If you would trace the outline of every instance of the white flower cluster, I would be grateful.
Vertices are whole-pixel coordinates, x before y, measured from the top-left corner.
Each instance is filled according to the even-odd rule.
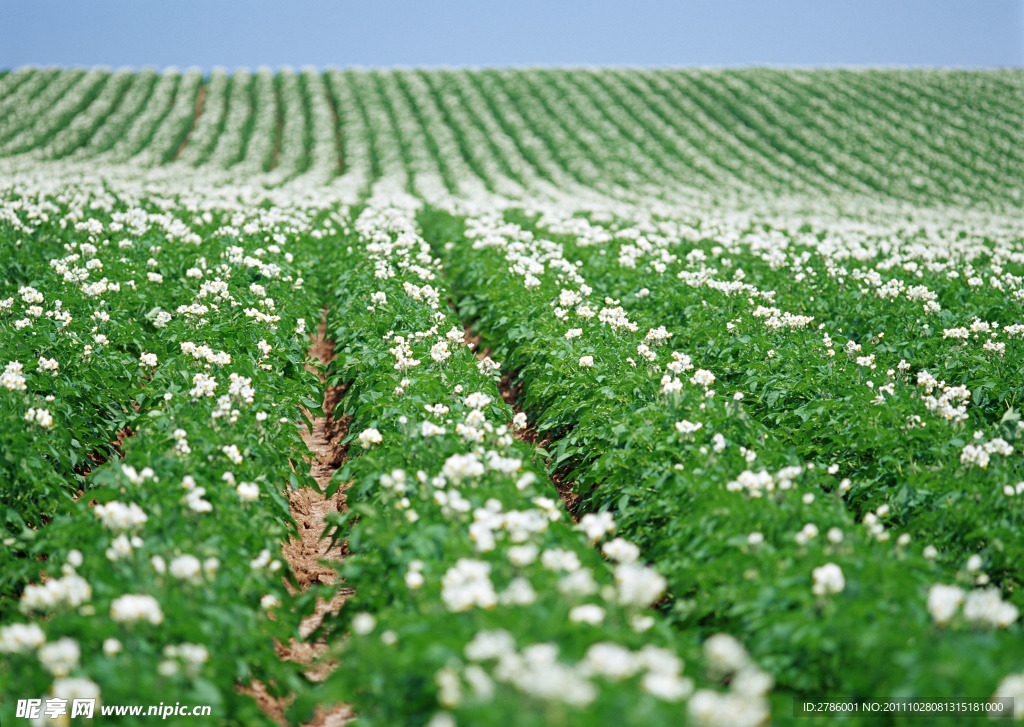
[[[170,677],[182,672],[187,676],[194,679],[199,675],[201,666],[209,660],[209,651],[204,645],[185,642],[177,645],[172,644],[165,646],[162,652],[164,659],[158,666],[158,672],[161,676]]]
[[[448,342],[445,340],[441,340],[433,345],[430,352],[431,358],[438,363],[442,363],[451,357],[451,353],[448,348]]]
[[[61,578],[51,579],[40,585],[28,584],[24,589],[19,604],[19,610],[23,613],[28,614],[34,612],[51,612],[63,606],[77,607],[89,600],[92,595],[92,589],[90,585],[85,579],[73,572],[65,573]]]
[[[128,623],[146,621],[154,625],[160,625],[164,619],[164,615],[158,601],[153,596],[142,594],[126,594],[114,599],[110,607],[110,617],[115,621],[121,623]]]
[[[258,499],[260,492],[258,485],[254,483],[240,482],[236,488],[236,492],[243,501],[254,501]]]
[[[715,375],[711,372],[705,369],[698,369],[690,379],[691,384],[703,386],[706,390],[715,383],[716,379]]]
[[[53,417],[47,409],[39,408],[29,408],[24,416],[25,421],[37,423],[41,428],[49,428],[53,426]]]
[[[74,677],[70,678],[58,678],[54,680],[50,691],[55,698],[70,701],[81,699],[96,700],[100,698],[101,692],[99,685],[89,679],[81,677]]]
[[[982,442],[978,444],[968,444],[963,447],[960,457],[960,463],[986,469],[991,461],[991,455],[998,455],[1007,457],[1013,454],[1013,447],[1003,439],[998,437],[986,442]]]
[[[501,364],[495,361],[489,356],[485,356],[477,362],[477,368],[480,373],[484,375],[495,375],[500,372]]]
[[[478,553],[494,550],[498,535],[506,532],[510,542],[521,543],[529,539],[531,534],[546,532],[549,522],[554,519],[550,510],[540,509],[501,511],[501,504],[495,500],[487,507],[474,509],[473,520],[468,529],[468,535]],[[448,492],[437,491],[434,497],[451,509],[456,510],[464,503],[456,491]]]
[[[156,479],[155,471],[149,467],[145,467],[140,471],[130,465],[121,463],[121,472],[130,483],[134,485],[139,485],[150,479]]]
[[[1012,718],[1018,721],[1024,720],[1024,672],[1009,675],[1000,682],[992,696],[992,703],[989,707],[988,714],[991,720],[1007,719],[1007,712],[1000,708],[1004,705],[996,701],[1002,699],[1013,699],[1013,705]]]
[[[599,311],[598,316],[599,321],[602,325],[606,325],[615,331],[623,330],[634,332],[638,331],[638,324],[628,319],[624,309],[620,306],[613,307],[604,307]],[[656,343],[660,343],[672,334],[666,334],[666,338],[662,340],[653,339]],[[580,309],[577,309],[577,314],[580,314]],[[586,305],[580,308],[585,308],[589,309]],[[660,330],[664,330],[662,326]]]
[[[223,445],[221,448],[222,453],[235,465],[240,465],[243,460],[243,455],[236,444]]]
[[[0,377],[0,384],[9,391],[26,391],[26,379],[22,373],[23,369],[23,365],[17,361],[12,361],[6,364],[3,374]]]
[[[73,671],[78,668],[81,655],[79,644],[73,639],[65,637],[56,641],[47,643],[39,648],[38,653],[39,661],[45,669],[58,678],[66,677]]]
[[[665,374],[661,380],[661,393],[665,395],[672,395],[681,392],[683,388],[683,383],[680,379],[669,374]]]
[[[761,497],[766,493],[772,493],[776,491],[786,491],[795,487],[795,480],[803,473],[803,468],[798,466],[791,466],[779,470],[774,476],[770,473],[764,470],[756,473],[750,470],[746,470],[739,475],[736,480],[728,482],[725,488],[731,492],[745,492],[752,497]]]
[[[38,360],[38,366],[40,371],[53,371],[55,377],[59,369],[59,364],[56,359],[53,358],[47,359],[41,356]]]
[[[764,321],[764,325],[770,330],[776,331],[784,329],[795,330],[804,329],[814,321],[815,317],[795,314],[788,312],[780,312],[775,308],[771,308],[772,314]]]
[[[629,564],[637,562],[640,556],[640,552],[638,546],[622,538],[616,538],[602,545],[602,553],[611,560],[621,564]]]
[[[193,399],[208,398],[214,398],[218,384],[215,378],[201,372],[193,375],[193,387],[190,391],[190,395]]]
[[[123,533],[114,538],[110,545],[105,551],[105,557],[112,562],[128,558],[133,554],[135,548],[139,548],[143,546],[144,542],[140,537],[134,536],[130,538]]]
[[[621,605],[632,608],[644,608],[651,605],[661,598],[667,587],[667,582],[657,571],[650,567],[634,562],[622,562],[614,567],[614,578],[618,588],[617,599]]]
[[[812,591],[814,594],[820,596],[839,593],[845,589],[845,580],[844,575],[840,567],[834,563],[828,563],[813,570],[812,575],[813,580]]]
[[[36,303],[41,303],[44,301],[44,297],[42,293],[34,288],[29,286],[24,286],[19,288],[18,293],[23,302],[31,304]]]
[[[250,568],[253,570],[261,570],[266,568],[273,572],[277,572],[282,566],[281,562],[272,558],[271,554],[269,549],[264,548],[259,553],[256,558],[250,561]]]
[[[966,403],[971,398],[971,391],[963,386],[946,386],[944,381],[938,381],[926,371],[918,372],[917,383],[925,389],[927,395],[922,399],[928,410],[944,418],[953,425],[967,420]],[[941,389],[943,393],[937,398],[931,395],[936,388]]]
[[[485,467],[476,454],[471,452],[464,454],[455,454],[448,457],[443,466],[441,474],[447,481],[456,483],[483,476],[485,472]]]
[[[394,341],[396,345],[388,351],[395,357],[394,369],[403,371],[419,366],[421,361],[414,358],[413,352],[411,347],[402,336],[395,336]]]
[[[375,428],[369,428],[359,433],[358,440],[360,444],[364,449],[369,449],[371,446],[382,443],[382,434]]]
[[[46,640],[44,633],[38,624],[34,623],[14,623],[0,628],[0,653],[24,653],[38,648],[44,644]]]
[[[683,420],[675,423],[675,428],[677,432],[686,435],[691,435],[703,428],[703,423],[698,422],[694,423],[687,420]]]
[[[201,580],[202,572],[202,564],[198,558],[189,554],[183,554],[174,558],[169,565],[168,571],[175,579],[197,583]]]
[[[435,424],[425,419],[421,424],[421,435],[425,438],[436,436],[442,436],[446,434],[446,428]]]
[[[441,597],[447,609],[452,612],[467,611],[475,606],[486,609],[492,609],[498,604],[498,598],[490,578],[491,565],[484,561],[460,558],[455,565],[449,568],[442,578],[442,588]]]
[[[207,513],[212,511],[212,504],[203,498],[207,490],[203,487],[196,487],[194,479],[188,476],[183,479],[183,485],[187,491],[184,500],[187,506],[196,513]]]
[[[206,360],[208,369],[211,365],[225,366],[230,365],[232,361],[231,355],[224,351],[214,352],[212,348],[205,344],[197,345],[190,341],[179,344],[181,351],[192,356],[194,360]]]
[[[448,406],[439,403],[434,405],[425,405],[424,408],[427,412],[433,414],[434,416],[441,417],[449,413],[450,410]]]
[[[574,665],[558,660],[558,648],[552,644],[535,644],[518,650],[513,636],[504,630],[479,631],[466,646],[464,652],[471,665],[464,670],[462,675],[479,695],[481,684],[488,684],[492,678],[511,685],[533,698],[585,707],[597,697],[598,692],[591,680],[600,679],[617,682],[642,674],[641,689],[663,700],[673,702],[686,698],[693,692],[693,681],[681,676],[682,661],[670,651],[653,646],[647,646],[636,652],[613,642],[600,642],[590,645],[582,660]],[[453,671],[437,674],[436,680],[445,690],[445,706],[456,707],[462,699],[461,684]],[[477,664],[496,662],[490,676]]]
[[[464,401],[466,406],[472,409],[482,409],[488,406],[492,402],[492,398],[487,394],[480,392],[474,392],[467,396]]]
[[[694,369],[690,355],[677,351],[672,351],[672,358],[673,360],[666,364],[665,368],[670,371],[676,374],[681,374],[686,371]]]
[[[250,406],[254,401],[255,390],[252,384],[252,379],[248,377],[244,377],[234,372],[229,375],[229,382],[228,395],[234,399]]]
[[[655,328],[651,328],[645,336],[645,341],[651,342],[656,345],[660,345],[666,343],[674,335],[667,331],[665,327],[662,325]]]
[[[1019,609],[1013,604],[1002,599],[999,589],[994,587],[974,590],[967,593],[961,588],[953,585],[935,584],[929,590],[927,601],[927,609],[938,626],[947,626],[963,604],[964,619],[972,625],[996,628],[1006,628],[1019,618]]]
[[[612,514],[608,512],[603,512],[599,513],[587,513],[580,518],[579,529],[583,531],[591,542],[596,543],[606,536],[615,532],[616,524]]]
[[[1003,494],[1009,497],[1024,495],[1024,480],[1014,485],[1006,484],[1003,488]]]
[[[726,634],[716,634],[705,642],[703,651],[709,667],[709,676],[714,679],[729,678],[729,692],[721,693],[708,689],[698,690],[690,699],[687,706],[687,714],[693,724],[709,727],[756,727],[767,723],[770,718],[770,707],[767,696],[773,685],[772,677],[760,669],[751,660],[746,650],[738,640]]]
[[[97,505],[92,511],[106,529],[118,532],[141,528],[148,520],[146,513],[136,503],[126,504],[116,501]]]
[[[581,671],[558,660],[558,648],[554,644],[546,643],[534,644],[517,651],[513,640],[500,653],[483,656],[483,648],[471,649],[468,653],[481,653],[477,661],[499,659],[493,675],[500,681],[509,684],[533,698],[581,707],[591,703],[598,695],[597,689]],[[489,640],[493,642],[497,639],[492,635]]]

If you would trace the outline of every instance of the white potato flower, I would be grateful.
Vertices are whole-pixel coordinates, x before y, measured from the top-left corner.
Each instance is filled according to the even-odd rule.
[[[369,428],[359,433],[358,440],[360,444],[364,449],[369,449],[371,446],[382,443],[382,436],[378,429],[374,428]]]
[[[845,587],[845,579],[840,567],[834,563],[828,563],[820,567],[814,569],[812,573],[813,579],[812,592],[816,595],[822,595],[838,593],[842,592]]]

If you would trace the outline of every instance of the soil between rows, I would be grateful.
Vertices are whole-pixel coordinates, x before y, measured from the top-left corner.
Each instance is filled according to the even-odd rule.
[[[330,539],[321,539],[327,514],[345,511],[345,490],[348,486],[344,483],[330,499],[311,488],[288,489],[292,515],[298,527],[298,535],[282,545],[282,553],[303,589],[313,585],[335,585],[337,573],[320,561],[340,561],[346,552],[345,544],[330,548]],[[347,459],[347,449],[340,445],[348,430],[348,418],[335,419],[332,413],[347,388],[327,385],[321,412],[304,412],[312,422],[311,430],[302,429],[302,437],[310,453],[302,457],[310,466],[310,473],[322,491],[326,491],[330,479]],[[292,639],[289,644],[277,644],[279,657],[310,667],[305,674],[314,681],[323,681],[339,664],[323,660],[328,648],[325,636],[311,642],[304,640],[318,628],[328,613],[337,614],[352,589],[340,585],[329,601],[318,599],[314,613],[302,621],[299,631],[303,641]],[[254,698],[264,712],[280,724],[288,724],[284,714],[291,700],[270,696],[262,683],[254,682],[242,691]],[[318,705],[314,718],[302,727],[341,727],[356,718],[348,704]],[[321,322],[308,353],[326,367],[334,358],[333,344],[325,338],[325,325]]]
[[[291,512],[298,526],[298,535],[282,545],[282,553],[303,589],[313,585],[335,585],[337,573],[321,561],[341,560],[347,551],[344,544],[330,548],[330,541],[321,537],[328,513],[344,511],[347,485],[343,484],[330,499],[311,488],[288,489]],[[348,417],[334,419],[333,412],[347,388],[327,385],[321,412],[307,413],[312,423],[311,430],[303,429],[301,435],[311,456],[303,455],[303,459],[310,464],[310,473],[322,491],[326,491],[332,476],[348,459],[346,449],[339,444],[348,432]],[[288,645],[278,644],[277,648],[280,658],[308,666],[307,676],[315,681],[323,681],[339,664],[322,660],[328,648],[325,636],[313,642],[293,639]],[[353,590],[347,587],[338,587],[329,602],[319,598],[314,613],[302,621],[299,631],[303,639],[317,629],[328,613],[336,614]],[[263,711],[280,724],[287,724],[285,712],[291,700],[272,697],[260,682],[255,682],[241,690],[255,699]],[[301,727],[339,727],[355,720],[355,714],[347,703],[318,707],[314,719]],[[573,490],[572,482],[568,482],[557,472],[550,477],[569,515],[577,522],[580,497]],[[333,344],[325,338],[325,325],[321,323],[309,349],[309,355],[327,366],[334,358]],[[498,384],[501,398],[518,413],[521,388],[513,374],[505,373]],[[550,440],[550,435],[541,436],[531,421],[526,429],[514,432],[515,437],[533,446],[544,447]],[[465,327],[465,341],[481,361],[491,353],[488,348],[480,348],[481,338]]]

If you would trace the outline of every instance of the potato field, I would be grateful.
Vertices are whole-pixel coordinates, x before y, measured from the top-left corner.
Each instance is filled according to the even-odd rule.
[[[1024,71],[826,70],[213,70],[24,69],[0,77],[0,724],[514,727],[993,724],[1024,716]],[[93,700],[94,716],[71,715],[73,700]]]

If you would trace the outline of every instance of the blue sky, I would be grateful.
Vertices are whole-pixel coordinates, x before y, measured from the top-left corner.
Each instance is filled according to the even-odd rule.
[[[224,0],[150,2],[143,0],[0,0],[0,69],[32,64],[135,66],[303,66],[394,66],[638,65],[649,66],[710,65],[895,65],[971,67],[1024,66],[1024,0],[602,0],[365,0],[361,2],[314,0],[228,2]]]

